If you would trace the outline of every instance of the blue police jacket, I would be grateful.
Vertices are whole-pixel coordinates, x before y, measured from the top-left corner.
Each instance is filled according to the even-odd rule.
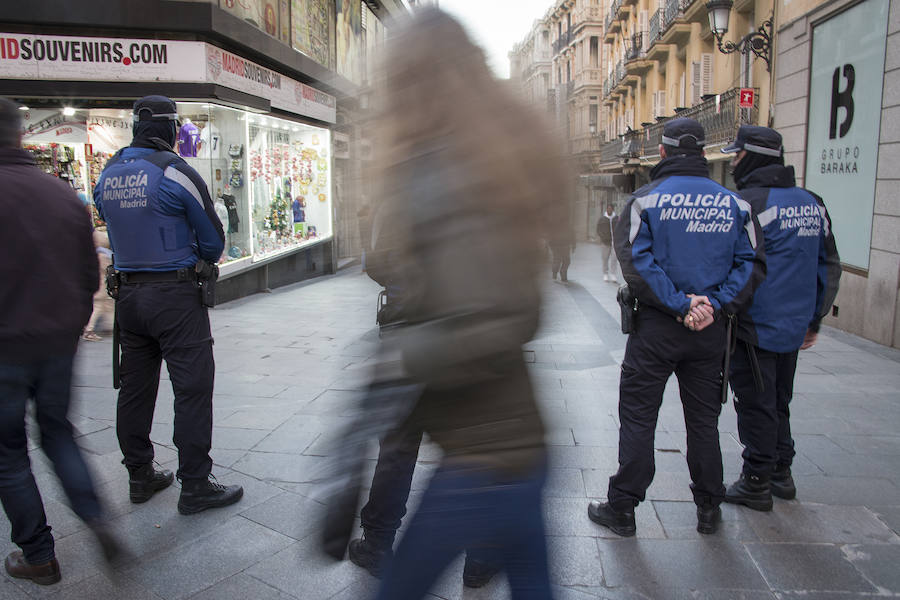
[[[767,277],[755,292],[752,302],[739,316],[738,337],[765,350],[773,352],[793,352],[801,346],[807,330],[818,331],[821,320],[828,313],[837,293],[841,270],[840,261],[831,227],[830,217],[820,197],[802,188],[795,187],[794,167],[772,164],[752,171],[738,183],[741,194],[750,204],[762,227],[767,261]]]
[[[639,301],[675,316],[684,316],[690,308],[690,294],[707,296],[716,311],[735,314],[750,301],[753,292],[765,275],[765,259],[759,225],[746,202],[736,194],[709,179],[706,159],[700,156],[675,155],[660,162],[651,172],[652,181],[635,192],[622,211],[614,232],[614,242],[624,277]]]
[[[111,159],[102,173],[94,190],[94,200],[100,215],[107,224],[116,268],[124,272],[147,271],[171,271],[195,265],[199,258],[212,262],[217,262],[224,248],[224,232],[205,183],[198,173],[173,152],[137,147],[126,147]]]

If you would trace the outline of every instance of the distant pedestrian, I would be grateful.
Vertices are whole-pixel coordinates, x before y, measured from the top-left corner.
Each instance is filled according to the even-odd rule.
[[[744,201],[709,178],[709,167],[704,155],[704,129],[695,119],[681,118],[669,120],[663,129],[660,161],[650,173],[651,182],[633,193],[616,228],[614,239],[625,279],[640,305],[634,330],[629,336],[622,366],[620,383],[618,471],[609,479],[607,502],[590,502],[588,517],[623,537],[636,534],[635,507],[644,500],[655,473],[654,434],[666,384],[673,372],[678,380],[687,433],[687,455],[693,498],[697,508],[697,530],[704,534],[715,533],[721,516],[720,507],[725,491],[717,421],[721,411],[722,367],[727,342],[725,320],[746,304],[766,273],[758,224]],[[675,197],[707,198],[708,204],[700,209],[672,205]]]
[[[82,454],[73,439],[73,429],[68,417],[74,356],[80,334],[91,313],[91,298],[98,285],[98,263],[91,236],[91,219],[72,189],[61,181],[40,171],[30,154],[21,148],[21,113],[11,101],[0,99],[0,210],[4,216],[0,221],[0,278],[4,291],[0,298],[0,499],[11,525],[11,540],[21,548],[6,557],[5,568],[8,575],[46,585],[60,581],[61,574],[40,494],[30,468],[26,430],[26,404],[33,399],[42,450],[51,461],[74,513],[85,522],[100,542],[107,561],[119,554],[119,544],[106,528],[104,513]]]
[[[218,272],[215,266],[223,251],[225,235],[205,182],[200,175],[173,151],[176,133],[177,108],[174,101],[162,96],[147,96],[134,103],[133,142],[110,159],[95,186],[95,203],[108,228],[118,280],[117,321],[122,345],[121,380],[116,419],[117,435],[129,476],[129,492],[132,503],[144,502],[173,482],[173,472],[153,468],[154,450],[150,437],[162,361],[166,362],[174,393],[174,442],[179,451],[178,477],[182,484],[177,510],[185,515],[238,502],[243,495],[242,487],[219,485],[211,475],[212,403],[215,368],[208,309],[213,303],[210,292]]]
[[[799,350],[808,348],[815,344],[821,321],[828,313],[838,290],[841,267],[828,213],[821,198],[796,185],[793,167],[784,165],[782,138],[778,132],[766,127],[745,125],[740,128],[735,141],[722,149],[722,153],[736,153],[732,163],[734,179],[741,194],[758,216],[765,240],[767,277],[754,294],[752,303],[739,314],[738,343],[731,362],[730,384],[734,392],[740,441],[744,446],[742,476],[726,490],[725,501],[764,511],[773,509],[773,495],[790,500],[796,496],[796,487],[790,470],[795,453],[789,418],[789,409]]]
[[[616,272],[619,270],[618,263],[613,245],[613,232],[618,222],[619,217],[615,213],[613,206],[609,202],[606,206],[605,211],[598,220],[596,227],[596,232],[601,246],[602,266],[604,277],[604,281],[617,282]]]
[[[549,239],[548,244],[552,254],[551,274],[554,281],[558,278],[563,283],[568,283],[568,271],[571,261],[571,254],[575,251],[576,243],[574,234],[571,224],[568,219],[560,223],[559,227],[555,228],[549,232]]]

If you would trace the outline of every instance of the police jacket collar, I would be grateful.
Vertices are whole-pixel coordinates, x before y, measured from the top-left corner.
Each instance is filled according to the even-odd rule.
[[[772,164],[754,170],[749,173],[737,182],[736,182],[738,189],[764,187],[769,188],[773,187],[786,188],[796,186],[794,167],[776,164]]]
[[[36,165],[35,161],[31,154],[23,149],[19,148],[0,148],[0,164]]]
[[[708,163],[705,157],[698,155],[687,155],[679,154],[664,159],[653,168],[650,173],[651,180],[657,179],[670,176],[686,176],[709,177],[709,170]]]

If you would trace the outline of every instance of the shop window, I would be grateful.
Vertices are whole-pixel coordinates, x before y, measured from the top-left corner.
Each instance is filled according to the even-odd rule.
[[[330,139],[328,130],[271,117],[248,115],[248,146],[246,154],[249,171],[248,185],[250,190],[254,261],[298,246],[331,235]]]

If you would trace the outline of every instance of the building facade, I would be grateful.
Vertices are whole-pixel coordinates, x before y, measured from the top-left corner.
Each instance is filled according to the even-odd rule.
[[[897,304],[900,285],[900,196],[897,192],[900,157],[900,4],[889,0],[837,1],[809,0],[778,1],[776,12],[776,79],[774,103],[774,124],[784,135],[787,162],[794,166],[799,180],[824,199],[832,219],[834,232],[844,268],[839,294],[827,323],[886,345],[900,347],[900,311]]]

